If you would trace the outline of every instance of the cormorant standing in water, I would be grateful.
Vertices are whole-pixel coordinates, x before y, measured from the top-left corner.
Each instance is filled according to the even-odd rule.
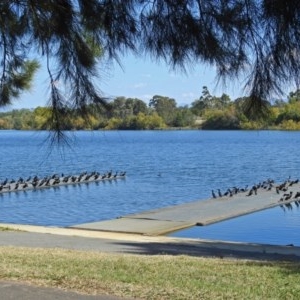
[[[290,199],[291,199],[293,192],[292,191],[288,194],[287,194],[284,200],[286,201]]]
[[[248,189],[248,185],[246,185],[245,188],[242,188],[238,190],[238,189],[236,190],[242,192],[246,192]]]
[[[222,193],[221,193],[220,189],[218,189],[218,193],[219,197],[222,197]]]
[[[32,185],[34,189],[37,187],[38,183],[38,181],[34,181],[33,180]]]
[[[250,190],[246,196],[251,196],[253,193],[253,189],[250,189]]]
[[[300,192],[299,191],[295,194],[294,198],[296,198],[300,197]]]
[[[253,192],[254,190],[255,195],[257,195],[257,189],[258,189],[256,185],[255,184],[252,188]]]

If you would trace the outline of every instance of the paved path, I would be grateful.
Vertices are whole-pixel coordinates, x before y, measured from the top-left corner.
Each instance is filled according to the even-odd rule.
[[[84,230],[24,225],[0,224],[1,227],[9,227],[13,229],[18,229],[24,231],[0,231],[0,246],[34,247],[47,248],[59,248],[89,251],[97,251],[115,253],[144,254],[164,254],[177,255],[182,254],[195,256],[230,257],[261,259],[275,259],[300,260],[300,247],[266,245],[247,243],[217,241],[194,239],[186,239],[162,236],[147,236],[132,234],[127,234]]]
[[[125,216],[117,219],[76,225],[71,227],[76,228],[117,232],[143,234],[144,235],[160,235],[180,229],[186,228],[197,225],[206,225],[217,222],[266,209],[295,201],[294,196],[300,189],[300,184],[298,183],[288,187],[287,191],[281,191],[277,193],[274,187],[269,191],[267,189],[259,188],[256,195],[247,196],[248,192],[239,193],[231,197],[214,198],[187,203],[144,212]],[[287,194],[292,192],[293,196],[291,199],[283,202],[278,200]]]
[[[0,247],[4,246],[50,248],[60,248],[76,250],[109,252],[114,253],[147,254],[155,255],[159,254],[200,256],[236,258],[263,260],[300,260],[300,247],[286,246],[276,246],[215,241],[173,238],[160,236],[156,237],[137,235],[70,229],[57,228],[37,226],[32,226],[5,224],[0,224],[1,227],[10,227],[13,229],[19,229],[25,231],[0,231]],[[6,300],[10,299],[35,300],[61,299],[68,300],[91,300],[95,299],[104,300],[120,300],[121,298],[103,295],[93,296],[83,295],[65,291],[59,289],[38,287],[15,282],[0,281],[0,300]]]
[[[7,281],[0,281],[0,300],[20,300],[18,299],[26,300],[129,300],[129,298],[123,298],[111,296],[103,295],[94,296],[88,295],[84,295],[55,288],[39,287],[27,284],[17,282]]]

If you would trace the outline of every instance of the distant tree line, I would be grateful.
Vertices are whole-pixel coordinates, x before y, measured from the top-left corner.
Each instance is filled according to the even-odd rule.
[[[148,104],[141,100],[136,98],[117,97],[109,103],[108,109],[102,109],[94,104],[90,104],[86,108],[85,118],[77,109],[66,109],[64,112],[65,124],[63,130],[144,130],[176,128],[215,129],[215,130],[262,129],[300,130],[300,90],[290,93],[286,100],[276,99],[271,103],[266,103],[270,112],[267,116],[248,119],[244,113],[243,105],[247,102],[247,98],[238,98],[232,101],[228,95],[223,94],[219,97],[211,95],[207,87],[204,86],[200,97],[192,102],[190,106],[178,106],[175,99],[164,96],[156,95],[151,98]],[[14,110],[0,113],[0,129],[35,130],[50,130],[53,116],[52,108],[46,107],[38,107],[34,109],[26,109]]]

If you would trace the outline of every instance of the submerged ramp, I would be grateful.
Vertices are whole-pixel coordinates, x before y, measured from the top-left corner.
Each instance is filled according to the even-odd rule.
[[[298,182],[290,186],[286,187],[282,190],[275,189],[275,187],[270,190],[264,189],[257,189],[257,194],[254,193],[248,197],[249,192],[244,192],[236,194],[232,196],[213,198],[205,200],[201,200],[184,204],[167,207],[124,216],[117,219],[92,223],[80,224],[72,227],[84,229],[130,233],[149,235],[159,235],[185,228],[197,225],[206,225],[218,222],[232,218],[281,205],[288,208],[291,207],[291,202],[295,202],[299,205],[297,201],[300,200],[300,185]],[[296,197],[298,192],[299,197]]]

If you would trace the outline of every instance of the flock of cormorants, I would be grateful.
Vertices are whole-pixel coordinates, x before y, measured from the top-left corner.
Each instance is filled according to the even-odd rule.
[[[21,177],[15,181],[14,179],[10,180],[6,179],[0,183],[0,193],[7,192],[13,192],[32,189],[37,189],[73,184],[94,182],[98,181],[124,178],[126,176],[126,172],[114,173],[111,171],[101,174],[96,171],[90,173],[84,172],[79,175],[70,175],[66,176],[63,174],[59,175],[57,174],[40,178],[37,176],[32,177],[28,177],[26,180]]]
[[[255,195],[261,190],[270,191],[275,189],[276,193],[282,197],[278,200],[281,208],[285,209],[284,206],[288,208],[288,209],[292,209],[292,203],[293,201],[298,208],[300,205],[300,191],[288,191],[288,189],[294,185],[299,183],[299,179],[293,180],[292,181],[290,177],[282,183],[277,185],[276,186],[274,180],[269,179],[254,185],[250,189],[247,184],[244,188],[232,187],[234,188],[228,188],[223,194],[220,189],[217,189],[217,193],[212,189],[212,198],[225,197],[232,197],[239,193],[246,193],[247,197]]]
[[[213,189],[212,192],[212,197],[215,198],[220,197],[227,196],[231,197],[239,193],[249,192],[246,195],[246,196],[257,195],[257,191],[260,189],[269,190],[271,190],[274,185],[274,180],[269,179],[267,180],[254,185],[249,189],[247,184],[244,188],[235,187],[229,188],[222,194],[221,190],[220,189],[216,190],[219,192],[216,194]]]
[[[293,208],[292,203],[293,202],[298,208],[300,205],[300,193],[299,191],[293,192],[295,191],[289,191],[288,193],[288,188],[294,185],[295,184],[299,183],[299,179],[292,181],[287,181],[282,184],[278,186],[276,186],[276,190],[277,194],[280,194],[280,192],[284,192],[278,202],[281,202],[280,206],[285,212],[285,207],[286,207],[290,210]]]

